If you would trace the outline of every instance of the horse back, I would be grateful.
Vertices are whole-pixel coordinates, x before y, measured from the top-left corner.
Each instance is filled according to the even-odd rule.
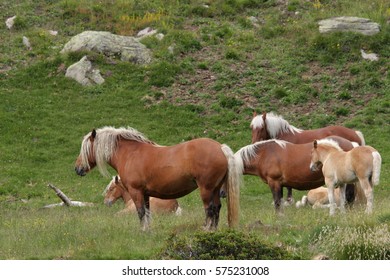
[[[356,142],[360,145],[364,144],[356,131],[342,126],[329,126],[317,129],[306,130],[301,131],[303,132],[291,134],[293,133],[284,134],[279,137],[280,139],[288,141],[292,143],[299,144],[307,143],[311,142],[315,140],[326,138],[332,136],[341,137],[346,139],[352,142]]]
[[[331,136],[336,136],[341,137],[350,141],[358,143],[360,145],[364,144],[359,136],[355,130],[341,126],[326,126],[328,127],[318,129],[316,130],[312,130],[313,134],[317,133],[322,136],[320,139]]]

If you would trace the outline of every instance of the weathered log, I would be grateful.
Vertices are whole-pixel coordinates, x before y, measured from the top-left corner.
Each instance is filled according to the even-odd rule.
[[[44,208],[53,208],[59,206],[74,206],[79,207],[88,206],[92,206],[93,204],[94,203],[75,201],[73,201],[67,196],[58,188],[52,184],[50,182],[47,186],[54,190],[57,195],[63,202],[54,204],[50,204],[43,207]]]
[[[48,187],[49,187],[54,190],[58,197],[64,202],[66,206],[70,206],[71,204],[71,200],[59,189],[50,183],[49,182]]]

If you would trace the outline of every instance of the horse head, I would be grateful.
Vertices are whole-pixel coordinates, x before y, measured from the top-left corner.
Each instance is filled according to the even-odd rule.
[[[265,140],[269,139],[269,136],[267,131],[266,116],[266,112],[265,112],[260,116],[258,116],[256,112],[254,112],[252,121],[250,127],[252,130],[252,144],[256,142]]]
[[[321,162],[319,153],[317,149],[318,145],[317,140],[314,140],[313,145],[313,147],[311,151],[311,156],[310,169],[312,172],[316,172],[316,171],[320,170],[321,166],[322,166],[322,162]]]
[[[94,141],[96,137],[96,131],[94,128],[91,133],[86,135],[83,140],[81,147],[80,153],[75,163],[75,170],[77,174],[81,176],[85,176],[92,168],[96,166],[96,163],[94,151]]]
[[[111,207],[118,199],[122,197],[123,193],[123,186],[120,180],[119,176],[116,175],[111,181],[106,188],[105,192],[103,193],[104,195],[104,204],[109,207]]]

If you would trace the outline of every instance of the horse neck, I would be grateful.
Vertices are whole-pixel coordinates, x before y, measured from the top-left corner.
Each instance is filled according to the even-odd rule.
[[[119,138],[118,143],[115,153],[111,158],[108,164],[112,167],[119,173],[121,167],[123,167],[130,157],[133,157],[135,152],[139,151],[140,147],[144,146],[145,145],[150,145],[150,144],[138,142],[133,140],[126,140]]]
[[[339,151],[335,148],[331,147],[323,147],[320,149],[318,149],[318,152],[320,160],[322,163],[328,159],[331,154]]]
[[[289,131],[285,131],[287,132],[280,132],[276,135],[275,139],[278,139],[286,141],[291,143],[296,144],[307,143],[305,142],[301,142],[300,139],[299,135],[293,133]]]
[[[256,155],[251,157],[246,158],[246,160],[243,159],[243,163],[244,169],[243,174],[259,176],[258,171],[258,163],[259,159],[261,156],[261,148],[258,148],[257,152],[256,150]]]

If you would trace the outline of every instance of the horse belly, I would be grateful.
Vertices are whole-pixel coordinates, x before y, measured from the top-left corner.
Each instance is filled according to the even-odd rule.
[[[149,195],[160,198],[165,199],[172,199],[181,197],[186,195],[190,193],[198,187],[194,179],[190,176],[180,176],[178,177],[173,175],[171,176],[166,174],[165,176],[156,177],[154,178],[146,184],[146,190]]]

